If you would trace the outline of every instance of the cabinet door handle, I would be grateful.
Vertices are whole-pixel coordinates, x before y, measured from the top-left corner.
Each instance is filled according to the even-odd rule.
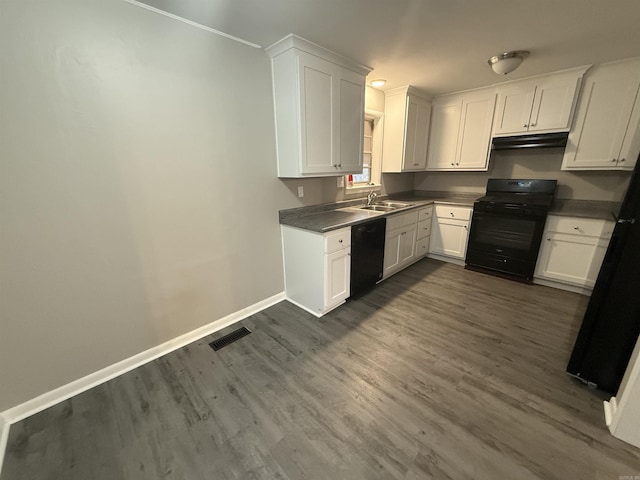
[[[468,229],[468,226],[466,225],[464,225],[464,229]]]
[[[551,237],[547,237],[546,240],[549,241],[551,240]]]
[[[574,226],[574,228],[573,226],[574,230],[580,230],[579,226]]]
[[[527,124],[523,124],[523,128],[526,128],[530,125]]]
[[[338,168],[342,168],[341,164],[338,164]]]
[[[339,243],[343,243],[343,240],[341,239],[339,239]]]
[[[451,166],[454,166],[454,163],[452,161]]]
[[[450,214],[453,218],[454,217],[454,213],[452,212],[450,212]]]
[[[530,124],[531,127],[535,127],[536,125],[536,123],[534,123]]]
[[[624,158],[620,159],[620,162],[625,162],[625,160],[627,159]]]
[[[615,162],[618,160],[614,158],[610,160],[612,161],[610,162]]]

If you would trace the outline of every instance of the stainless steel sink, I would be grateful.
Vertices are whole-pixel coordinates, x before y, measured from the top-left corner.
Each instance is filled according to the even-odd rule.
[[[377,202],[373,205],[379,205],[391,207],[395,209],[400,208],[404,208],[412,205],[409,203],[398,202],[392,201],[386,200],[388,201],[383,201]]]
[[[359,207],[359,209],[364,210],[387,212],[395,210],[397,207],[388,206],[384,205],[364,205],[366,206]]]

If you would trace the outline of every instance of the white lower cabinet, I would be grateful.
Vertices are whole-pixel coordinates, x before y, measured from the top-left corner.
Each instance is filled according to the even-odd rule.
[[[468,207],[441,205],[436,205],[432,229],[429,253],[454,258],[452,259],[464,260],[466,252],[470,221],[471,217],[472,209]]]
[[[407,213],[392,215],[387,218],[384,259],[383,278],[386,278],[413,263],[424,256],[427,252],[431,228],[431,220],[433,208],[430,206]]]
[[[284,262],[285,266],[285,287],[287,299],[295,304],[319,317],[343,303],[350,296],[350,278],[351,228],[349,227],[333,231],[323,234],[287,226],[282,226]]]
[[[390,215],[387,219],[385,242],[385,247],[383,269],[383,278],[386,278],[409,264],[414,260],[415,254],[415,248],[418,214],[417,210],[403,214]]]
[[[534,275],[535,279],[539,279],[568,285],[581,288],[593,288],[596,280],[614,227],[614,223],[606,220],[556,216],[550,215],[547,220]]]

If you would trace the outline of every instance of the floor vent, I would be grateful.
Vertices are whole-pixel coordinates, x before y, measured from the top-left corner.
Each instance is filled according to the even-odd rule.
[[[217,351],[226,346],[251,333],[251,331],[245,327],[243,327],[224,336],[219,339],[214,341],[209,344],[213,350]]]

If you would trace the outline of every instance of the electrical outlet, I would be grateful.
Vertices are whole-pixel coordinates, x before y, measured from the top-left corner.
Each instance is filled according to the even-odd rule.
[[[303,186],[299,186],[297,187],[298,191],[298,197],[300,198],[304,197],[304,190]]]
[[[337,177],[337,187],[340,188],[344,188],[344,176],[339,176],[341,177]]]

